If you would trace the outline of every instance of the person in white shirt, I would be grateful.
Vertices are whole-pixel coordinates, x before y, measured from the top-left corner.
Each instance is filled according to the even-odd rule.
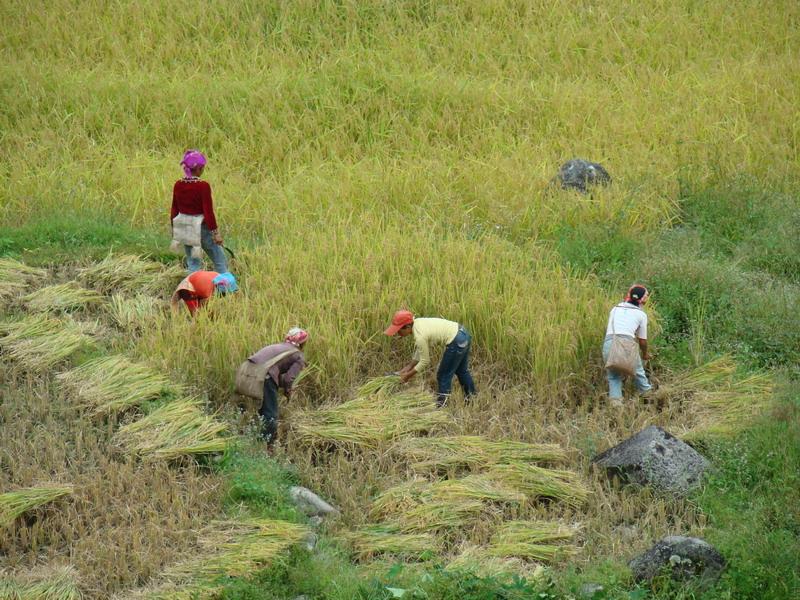
[[[652,388],[645,372],[642,360],[649,360],[650,356],[648,351],[647,332],[648,316],[641,307],[647,302],[650,293],[644,286],[637,284],[630,288],[624,301],[616,305],[610,312],[603,347],[603,360],[607,360],[614,334],[620,336],[627,336],[637,339],[641,353],[638,366],[634,374],[634,384],[641,395],[647,392]],[[623,375],[610,369],[605,369],[609,388],[609,401],[614,406],[622,406],[623,392]]]

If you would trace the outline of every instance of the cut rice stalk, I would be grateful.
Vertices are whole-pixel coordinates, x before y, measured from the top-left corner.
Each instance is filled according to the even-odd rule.
[[[410,392],[392,395],[381,392],[368,397],[357,398],[336,406],[317,410],[298,412],[293,415],[293,431],[300,442],[309,444],[329,442],[374,447],[391,440],[422,432],[431,431],[451,421],[446,412],[436,409],[431,397],[426,392]]]
[[[588,496],[588,490],[580,481],[576,474],[570,471],[543,468],[525,463],[511,463],[492,466],[486,473],[487,476],[523,493],[531,500],[538,497],[553,498],[574,507],[579,507],[584,504]]]
[[[428,533],[402,533],[397,526],[384,524],[363,526],[343,536],[350,544],[358,558],[363,560],[379,554],[391,554],[408,558],[421,558],[426,555],[437,553],[441,550],[437,538]]]
[[[199,541],[204,550],[202,556],[174,566],[167,570],[165,577],[172,581],[184,581],[209,580],[222,576],[236,577],[252,574],[255,570],[267,566],[281,554],[304,539],[310,532],[308,528],[301,525],[279,520],[263,519],[253,519],[244,521],[227,521],[215,523],[201,533]]]
[[[228,430],[228,425],[205,414],[200,401],[186,399],[174,401],[159,408],[146,416],[119,429],[113,438],[116,444],[148,461],[177,459],[182,456],[220,452],[224,451],[231,442],[231,438],[220,435]]]
[[[372,395],[382,391],[384,392],[391,393],[397,390],[400,385],[400,377],[396,375],[386,375],[388,376],[376,377],[371,379],[361,386],[360,386],[356,392],[356,397],[363,397]]]
[[[145,295],[138,295],[131,297],[121,294],[113,294],[107,306],[107,311],[115,325],[126,332],[138,332],[155,316],[167,306],[164,302],[156,298]]]
[[[91,347],[95,342],[83,332],[88,330],[89,325],[78,323],[68,320],[52,318],[46,315],[33,315],[17,321],[0,324],[0,345],[12,359],[19,361],[25,367],[34,370],[45,370],[60,362],[82,348]]]
[[[47,276],[47,270],[30,267],[21,262],[12,259],[0,258],[0,280],[3,284],[0,288],[0,299],[4,300],[17,295],[22,294],[31,283]]]
[[[541,565],[528,563],[517,557],[501,557],[490,554],[487,549],[472,545],[467,545],[460,554],[453,559],[445,566],[445,570],[467,572],[482,577],[502,578],[506,576],[515,575],[521,576],[531,581],[541,579],[546,569]]]
[[[105,294],[118,293],[156,295],[171,292],[174,287],[186,274],[179,266],[165,267],[159,263],[132,255],[122,255],[116,256],[110,253],[103,261],[79,271],[79,275],[86,284]]]
[[[140,405],[145,402],[156,398],[166,391],[181,392],[180,388],[169,381],[167,377],[142,364],[131,362],[126,356],[116,355],[91,360],[78,367],[57,376],[60,381],[79,398],[80,402],[91,407],[94,414],[103,414],[115,412]]]
[[[502,525],[492,537],[490,545],[487,550],[489,555],[503,557],[509,557],[513,556],[545,562],[551,562],[556,559],[574,553],[574,548],[566,546],[561,546],[551,543],[573,539],[576,530],[564,526],[558,523],[533,521],[508,521]]]
[[[410,438],[395,444],[394,451],[412,460],[411,466],[416,472],[444,471],[456,468],[480,469],[493,464],[506,464],[510,462],[563,462],[568,458],[560,446],[553,444],[532,444],[510,440],[492,441],[479,436],[444,436],[440,437]]]
[[[180,584],[166,583],[160,585],[150,586],[129,591],[112,596],[112,600],[214,600],[220,597],[225,588],[205,583],[190,583]]]
[[[74,281],[48,286],[37,290],[23,297],[28,309],[35,312],[67,312],[85,309],[89,306],[99,304],[102,300],[102,296],[95,291],[84,288]]]
[[[63,496],[74,493],[74,487],[70,484],[43,484],[38,486],[20,489],[0,494],[0,526],[6,526],[12,524],[19,516],[28,511],[54,501]]]

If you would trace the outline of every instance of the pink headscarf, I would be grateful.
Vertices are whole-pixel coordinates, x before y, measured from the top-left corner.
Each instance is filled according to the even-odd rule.
[[[187,178],[194,176],[193,169],[200,167],[204,167],[207,163],[206,157],[198,150],[191,149],[186,151],[180,164],[182,165],[184,173]]]
[[[302,344],[307,340],[309,336],[307,332],[303,329],[296,327],[292,327],[288,332],[285,337],[285,341],[290,343],[296,346],[300,346]]]

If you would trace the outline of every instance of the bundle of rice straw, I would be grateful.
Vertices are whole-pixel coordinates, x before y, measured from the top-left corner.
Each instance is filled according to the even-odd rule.
[[[463,524],[463,517],[480,512],[484,502],[501,504],[520,505],[526,500],[526,495],[484,475],[471,475],[463,478],[433,482],[420,479],[413,479],[388,489],[375,498],[370,508],[370,516],[375,519],[397,516],[400,520],[405,520],[407,515],[415,515],[409,520],[410,525],[416,522],[429,523],[443,521],[436,515],[449,509],[452,514],[448,519],[457,519],[457,525]]]
[[[584,504],[588,496],[588,491],[574,472],[563,470],[548,469],[525,463],[516,463],[493,465],[487,471],[485,475],[523,493],[531,500],[541,497],[555,499],[577,508]]]
[[[70,484],[53,484],[42,484],[34,487],[24,488],[0,494],[0,526],[7,526],[12,524],[19,516],[28,511],[54,501],[63,496],[74,493],[74,487]]]
[[[696,412],[695,425],[685,436],[689,439],[708,434],[727,435],[740,430],[767,407],[774,388],[772,377],[767,373],[757,373],[742,377],[737,376],[737,365],[730,355],[723,355],[676,377],[673,381],[661,386],[653,395],[654,399],[663,400],[683,399],[691,402],[688,406]]]
[[[528,563],[517,557],[501,557],[490,554],[487,549],[472,545],[467,545],[462,551],[445,566],[445,570],[454,571],[468,572],[481,577],[492,577],[497,579],[512,575],[518,575],[531,581],[540,579],[545,572],[545,568],[541,565]]]
[[[79,275],[86,284],[105,294],[118,293],[128,294],[165,295],[170,292],[186,274],[180,266],[166,267],[159,263],[132,255],[122,255],[116,256],[111,253],[104,260],[92,266],[79,270]]]
[[[500,441],[492,441],[479,436],[444,436],[411,438],[398,442],[393,449],[396,453],[407,457],[412,461],[410,467],[417,472],[444,471],[460,468],[480,469],[493,464],[506,464],[512,462],[562,462],[566,460],[566,454],[560,446],[553,444],[532,444],[508,440]]]
[[[574,529],[566,527],[558,523],[534,521],[508,521],[501,526],[492,537],[487,553],[493,556],[506,557],[514,556],[522,558],[544,562],[551,562],[557,558],[565,556],[575,552],[573,547],[555,545],[550,543],[573,539],[575,533]]]
[[[405,533],[399,530],[398,526],[390,524],[363,526],[343,536],[353,549],[355,555],[363,560],[378,554],[390,554],[410,558],[420,558],[426,554],[437,553],[441,550],[440,544],[436,537],[428,533]]]
[[[113,595],[111,600],[214,600],[220,597],[225,588],[206,583],[189,583],[181,584],[166,583],[132,590]]]
[[[35,312],[66,312],[84,309],[90,305],[100,303],[103,297],[95,291],[84,288],[74,281],[64,283],[41,288],[23,297],[28,309]]]
[[[0,280],[3,284],[0,288],[0,300],[4,300],[8,298],[23,293],[30,283],[47,276],[47,270],[30,267],[21,262],[12,259],[4,258],[0,258]]]
[[[305,444],[324,443],[376,447],[385,442],[405,436],[434,430],[450,421],[448,414],[436,408],[431,396],[425,392],[409,392],[392,395],[382,392],[370,396],[362,397],[332,407],[295,413],[292,417],[292,427],[297,440]]]
[[[200,556],[189,561],[171,567],[165,573],[165,578],[172,581],[197,581],[210,580],[222,576],[234,577],[251,575],[255,570],[267,566],[281,554],[304,539],[311,532],[304,526],[280,520],[262,519],[251,519],[242,521],[224,521],[214,523],[200,534],[199,542],[203,549]]]
[[[106,414],[137,406],[149,400],[155,399],[165,392],[170,391],[177,393],[181,391],[179,387],[170,383],[167,377],[157,372],[144,364],[132,362],[126,357],[121,355],[114,355],[91,360],[69,371],[57,375],[57,379],[78,397],[81,403],[91,407],[94,414]]]
[[[27,574],[23,578],[16,580],[4,576],[0,581],[0,600],[80,600],[82,596],[77,584],[77,574],[74,568],[70,566],[63,566],[36,573]]]
[[[396,375],[386,375],[388,376],[376,377],[371,379],[357,389],[356,397],[361,397],[370,396],[379,392],[392,393],[396,391],[400,386],[400,377]]]
[[[176,459],[182,456],[220,452],[225,450],[232,439],[220,435],[228,430],[228,425],[205,414],[200,400],[184,399],[170,402],[140,419],[120,428],[114,436],[115,443],[130,452],[138,455],[147,461]]]
[[[696,394],[694,398],[698,405],[699,414],[695,420],[695,426],[683,438],[694,439],[703,435],[716,435],[723,436],[735,434],[768,408],[774,388],[774,381],[769,373],[756,373],[744,378],[733,381],[729,388]]]
[[[138,332],[156,315],[167,306],[164,302],[151,296],[143,295],[138,295],[130,297],[122,294],[114,294],[107,305],[106,309],[115,325],[126,332]]]
[[[95,342],[83,332],[88,330],[90,326],[72,321],[50,317],[46,315],[32,315],[21,320],[0,324],[0,345],[11,358],[19,362],[26,368],[45,370],[62,361],[80,349],[92,346]]]

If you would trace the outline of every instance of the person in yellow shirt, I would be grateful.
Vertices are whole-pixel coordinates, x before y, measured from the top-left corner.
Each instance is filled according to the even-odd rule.
[[[453,375],[457,377],[467,399],[477,392],[468,366],[468,362],[471,345],[471,337],[467,330],[456,322],[440,318],[416,318],[409,310],[399,310],[393,316],[391,325],[384,331],[387,336],[399,335],[401,337],[414,336],[416,350],[413,359],[399,371],[401,381],[405,383],[417,374],[423,372],[430,364],[430,344],[443,345],[445,349],[437,373],[437,406],[444,407],[451,392]]]

